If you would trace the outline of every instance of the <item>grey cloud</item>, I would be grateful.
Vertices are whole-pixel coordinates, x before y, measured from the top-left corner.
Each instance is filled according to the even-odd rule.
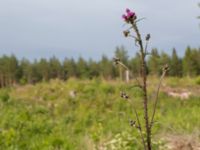
[[[130,40],[124,39],[121,33],[125,28],[121,19],[121,16],[127,6],[128,7],[135,10],[139,17],[144,17],[148,18],[140,23],[140,29],[144,31],[143,35],[150,32],[152,35],[152,40],[151,47],[156,47],[167,50],[177,46],[177,48],[181,54],[185,46],[190,45],[197,48],[199,45],[200,30],[198,27],[198,20],[195,18],[200,14],[200,10],[197,6],[198,0],[189,1],[187,0],[167,0],[169,1],[159,0],[150,1],[142,0],[67,0],[8,0],[0,2],[0,54],[7,53],[14,53],[20,57],[26,57],[30,58],[39,57],[48,57],[51,55],[56,55],[61,58],[65,56],[72,57],[77,57],[81,55],[87,58],[89,57],[98,58],[104,53],[111,56],[116,46],[124,44],[132,55],[136,50]]]

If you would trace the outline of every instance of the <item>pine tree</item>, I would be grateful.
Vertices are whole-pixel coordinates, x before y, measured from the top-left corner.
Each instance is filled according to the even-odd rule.
[[[77,71],[77,67],[76,63],[73,58],[71,59],[65,58],[64,62],[63,63],[63,79],[65,80],[71,77],[77,77],[77,73],[78,75]]]
[[[100,64],[100,74],[102,78],[107,79],[112,79],[115,75],[115,69],[113,65],[112,61],[111,61],[106,57],[108,56],[103,55],[99,64]]]
[[[9,71],[9,84],[11,85],[15,83],[16,83],[17,78],[16,77],[18,73],[18,62],[17,58],[13,55],[11,55],[8,61],[9,61],[9,67],[8,65],[9,69],[8,67]]]
[[[200,62],[199,64],[200,56],[198,55],[200,55],[198,50],[194,49],[192,49],[189,47],[187,47],[184,58],[183,59],[183,69],[184,75],[189,76],[193,76],[198,75],[200,71],[199,70],[200,67],[199,66]]]
[[[170,63],[171,60],[170,57],[167,53],[163,52],[161,52],[160,59],[160,66],[163,66],[167,64],[171,64]],[[162,70],[162,68],[159,69],[159,73],[161,76]]]
[[[148,63],[148,66],[150,74],[155,75],[159,75],[160,69],[160,56],[157,49],[152,49],[150,57],[147,63]]]
[[[1,56],[0,61],[0,88],[1,88],[5,86],[4,81],[4,75],[5,73],[4,68],[5,66],[3,58]]]
[[[49,63],[45,58],[41,58],[43,59],[39,59],[41,60],[39,61],[37,66],[38,68],[38,72],[40,77],[42,81],[48,81],[50,78],[50,68]]]
[[[140,57],[139,53],[136,53],[135,57],[134,57],[130,59],[128,64],[130,65],[128,65],[130,69],[132,72],[131,74],[134,76],[139,76],[140,74],[140,69],[139,71],[140,66],[139,68],[140,64]]]
[[[182,76],[182,68],[181,59],[178,58],[177,53],[175,47],[172,52],[171,62],[170,65],[170,69],[169,74],[172,76]]]
[[[89,73],[89,77],[90,79],[96,77],[98,77],[100,73],[99,70],[100,69],[99,64],[91,59],[90,58],[88,63]]]
[[[87,62],[81,57],[79,57],[77,64],[77,73],[78,77],[83,78],[87,78],[89,74],[89,70]]]
[[[50,57],[49,63],[50,71],[49,75],[50,73],[50,78],[54,78],[52,79],[56,78],[60,78],[62,74],[62,69],[61,71],[62,67],[60,62],[54,55],[51,59]]]
[[[120,46],[122,47],[116,47],[115,53],[115,57],[119,58],[121,61],[122,62],[126,65],[127,65],[128,61],[128,53],[124,46]]]
[[[191,52],[190,58],[191,56],[190,65],[190,69],[189,67],[190,73],[189,72],[190,76],[195,76],[199,74],[199,63],[200,63],[199,59],[200,61],[199,52],[197,49],[192,49]]]
[[[29,62],[30,61],[24,58],[21,60],[20,67],[21,65],[22,74],[23,74],[21,79],[20,82],[21,84],[32,83],[32,64]]]

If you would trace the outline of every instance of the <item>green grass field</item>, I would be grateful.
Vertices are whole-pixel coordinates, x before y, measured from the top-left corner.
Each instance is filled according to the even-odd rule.
[[[120,96],[120,91],[125,91],[130,95],[132,103],[138,110],[141,120],[143,119],[141,92],[139,88],[133,86],[134,83],[127,84],[115,81],[87,80],[70,79],[65,82],[57,80],[53,80],[48,83],[41,83],[34,85],[17,86],[12,88],[4,89],[0,89],[0,149],[5,150],[91,150],[95,149],[104,150],[138,150],[142,149],[138,131],[129,125],[129,119],[135,119],[131,104],[124,100]],[[168,78],[164,81],[159,98],[158,109],[155,118],[156,119],[153,131],[153,137],[154,149],[167,149],[162,146],[166,144],[165,139],[169,136],[174,135],[187,136],[191,136],[198,140],[200,139],[200,78],[193,79],[187,78],[182,79],[176,78]],[[166,90],[171,89],[189,91],[192,93],[189,99],[183,101],[178,97],[171,97],[166,94]],[[150,100],[149,105],[152,106],[153,102],[155,88],[158,81],[153,78],[149,84],[149,95]],[[78,95],[74,98],[68,93],[72,90],[76,91]]]

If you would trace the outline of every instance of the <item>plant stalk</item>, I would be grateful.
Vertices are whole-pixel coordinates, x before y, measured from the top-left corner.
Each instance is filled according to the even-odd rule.
[[[167,70],[164,70],[160,78],[160,79],[157,89],[156,94],[155,101],[153,109],[153,112],[150,124],[150,130],[152,127],[154,122],[154,118],[157,107],[158,100],[158,96],[160,89],[162,81],[166,74]]]
[[[144,111],[144,115],[146,131],[146,137],[147,149],[149,150],[153,149],[151,147],[151,129],[149,125],[148,107],[148,103],[147,90],[147,75],[146,68],[147,68],[145,59],[146,55],[144,49],[142,39],[139,31],[137,27],[136,23],[131,24],[133,25],[133,29],[134,29],[137,36],[137,39],[140,47],[141,57],[141,73],[143,85],[142,90],[143,88],[143,95]]]
[[[136,116],[136,118],[138,125],[138,130],[139,130],[142,141],[144,148],[144,150],[146,150],[146,143],[144,139],[144,137],[142,131],[142,127],[140,121],[139,116],[135,107],[134,104],[133,104],[129,101],[132,105],[134,112]]]

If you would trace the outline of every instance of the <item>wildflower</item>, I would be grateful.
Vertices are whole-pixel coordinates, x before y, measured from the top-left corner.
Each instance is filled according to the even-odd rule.
[[[136,15],[135,12],[134,12],[127,8],[126,10],[126,14],[123,14],[122,17],[124,20],[125,21],[128,23],[134,23],[132,22],[136,19]]]
[[[133,18],[135,15],[135,13],[130,11],[131,12],[127,13],[127,17],[129,18]]]
[[[124,20],[125,21],[129,20],[128,19],[128,17],[124,14],[123,13],[122,17]]]
[[[129,8],[127,8],[126,11],[126,13],[130,13],[131,12]]]

